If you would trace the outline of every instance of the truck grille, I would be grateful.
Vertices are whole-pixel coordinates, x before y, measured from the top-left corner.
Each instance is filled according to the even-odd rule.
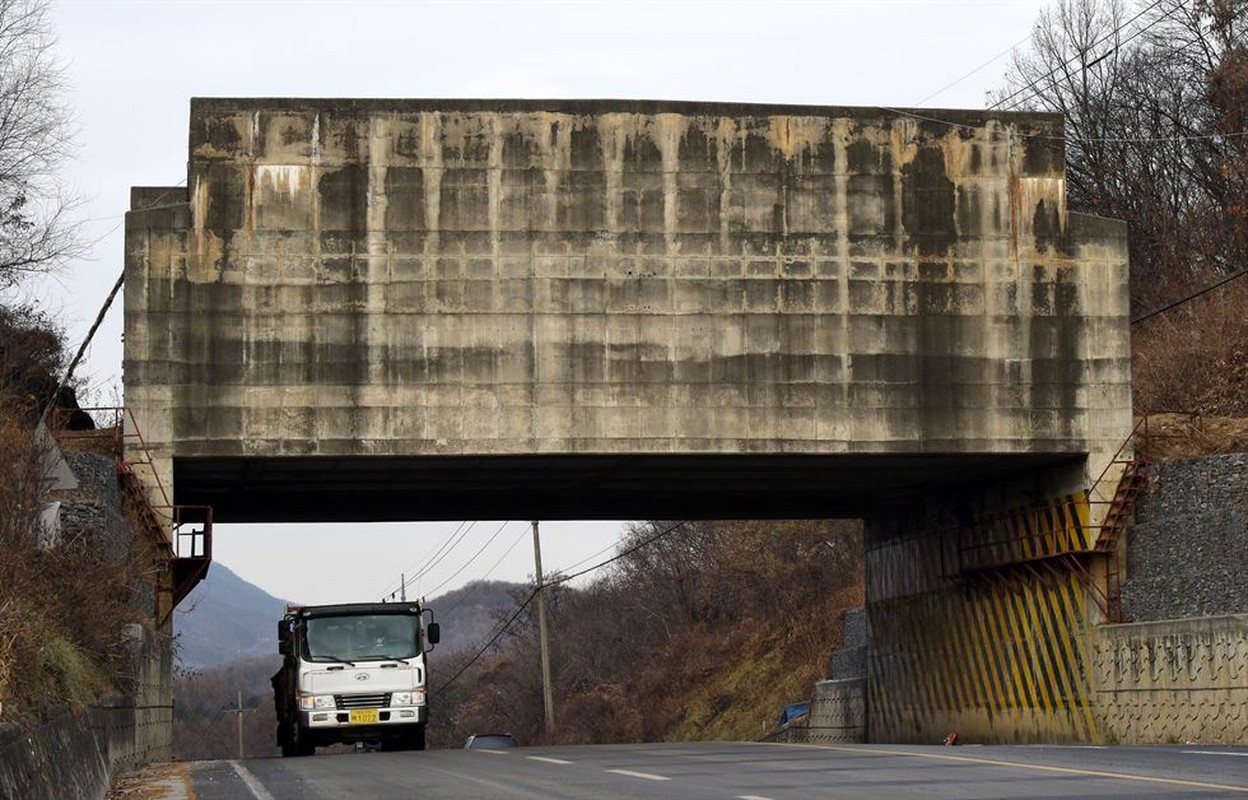
[[[381,693],[377,694],[335,695],[337,709],[385,708],[390,705],[391,693]]]

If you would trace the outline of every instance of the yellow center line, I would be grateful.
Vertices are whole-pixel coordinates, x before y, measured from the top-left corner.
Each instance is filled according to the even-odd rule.
[[[1248,786],[1238,786],[1104,771],[1016,762],[993,759],[920,752],[883,749],[879,750],[831,745],[805,744],[765,743],[771,745],[835,751],[878,756],[902,756],[1032,770],[1101,778],[1242,793],[1248,793]]]

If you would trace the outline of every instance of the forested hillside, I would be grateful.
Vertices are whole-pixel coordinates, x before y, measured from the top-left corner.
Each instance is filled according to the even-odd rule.
[[[840,642],[842,612],[862,602],[861,532],[856,521],[695,522],[653,522],[635,524],[619,547],[619,556],[590,586],[576,591],[558,583],[548,589],[552,670],[557,719],[556,742],[575,743],[707,739],[754,739],[766,733],[782,703],[807,697],[814,681],[827,676],[829,658]],[[529,602],[490,649],[469,653],[433,673],[436,715],[430,738],[434,746],[454,746],[472,731],[511,731],[527,744],[545,741],[535,605]],[[531,588],[516,594],[522,602],[531,599]]]
[[[155,574],[155,560],[148,544],[140,536],[109,537],[107,531],[89,525],[49,523],[46,513],[59,507],[48,503],[60,460],[48,436],[35,427],[45,406],[55,407],[50,419],[68,418],[73,402],[73,391],[55,391],[67,359],[63,335],[51,319],[29,307],[0,307],[0,464],[6,472],[0,482],[0,707],[5,721],[32,722],[49,708],[66,707],[78,711],[101,695],[129,689],[129,645],[122,633],[127,624],[144,622],[147,585]]]
[[[438,645],[437,659],[441,660],[449,657],[459,651],[472,649],[484,642],[492,633],[499,618],[509,615],[518,603],[514,595],[519,585],[502,581],[475,581],[461,588],[433,598],[427,605],[441,625],[442,642]]]

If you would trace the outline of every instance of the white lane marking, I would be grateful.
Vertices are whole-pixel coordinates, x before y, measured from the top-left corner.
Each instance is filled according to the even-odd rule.
[[[736,800],[771,800],[771,798],[761,796],[749,795],[744,795],[742,796],[737,796]]]
[[[526,756],[527,759],[542,762],[560,765],[566,765],[571,764],[574,762],[556,758],[537,756]]]
[[[1248,752],[1215,751],[1208,751],[1186,750],[1180,752],[1189,754],[1228,756],[1248,757]]]
[[[275,800],[274,796],[270,794],[255,776],[245,767],[237,761],[233,760],[228,762],[244,783],[252,794],[257,800]]]
[[[509,750],[484,748],[472,748],[473,751],[498,755],[510,755]]]
[[[672,779],[669,777],[647,773],[621,769],[608,769],[607,772],[621,775],[655,781],[667,781]]]

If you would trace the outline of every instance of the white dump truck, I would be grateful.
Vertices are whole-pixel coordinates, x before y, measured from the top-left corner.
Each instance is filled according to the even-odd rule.
[[[283,666],[272,678],[277,719],[277,740],[284,757],[313,755],[316,747],[337,743],[374,742],[388,750],[424,750],[428,708],[426,648],[439,642],[439,624],[427,620],[418,603],[400,602],[289,607],[278,627],[279,652],[284,656]]]

